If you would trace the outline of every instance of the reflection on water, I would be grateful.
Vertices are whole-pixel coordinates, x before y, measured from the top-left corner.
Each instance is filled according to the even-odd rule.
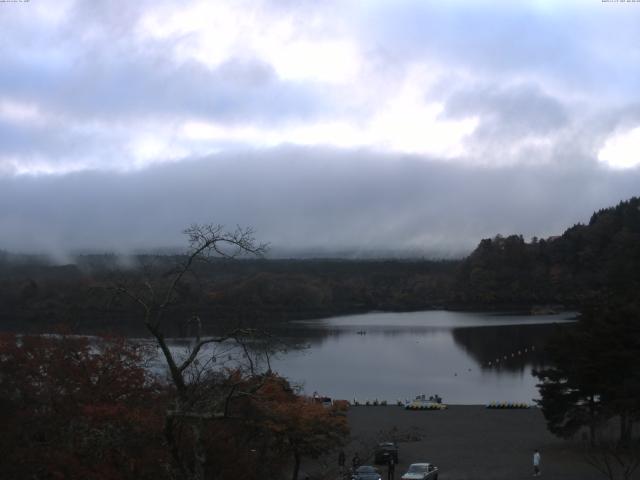
[[[280,334],[288,337],[293,344],[306,344],[308,348],[301,350],[290,350],[272,359],[272,368],[295,382],[303,384],[306,392],[316,391],[335,398],[366,400],[385,399],[389,401],[410,398],[420,393],[439,394],[449,404],[474,404],[495,401],[513,401],[528,402],[537,397],[536,380],[531,374],[531,370],[544,364],[543,347],[555,324],[571,321],[572,315],[521,316],[442,311],[404,313],[376,313],[331,318],[312,322],[300,322]]]
[[[315,391],[336,398],[361,401],[378,399],[393,402],[410,398],[422,393],[440,395],[447,404],[481,404],[497,401],[531,402],[538,394],[531,370],[545,365],[544,344],[559,323],[572,322],[573,314],[524,316],[442,311],[403,313],[375,313],[337,317],[313,321],[297,322],[272,333],[277,345],[260,340],[253,342],[251,349],[257,354],[268,352],[271,368],[301,386],[309,394]],[[204,349],[200,358],[201,364],[211,368],[234,367],[246,357],[245,351],[230,343],[213,344]],[[191,342],[188,338],[171,342],[171,348],[178,357],[188,355]],[[155,367],[161,372],[165,367],[159,355]],[[266,369],[264,362],[259,368]]]
[[[541,324],[527,324],[479,327],[459,328],[453,328],[452,333],[455,343],[474,359],[480,367],[486,370],[497,369],[521,372],[532,367],[538,368],[544,365],[545,359],[543,347],[549,334],[556,328],[548,323]]]

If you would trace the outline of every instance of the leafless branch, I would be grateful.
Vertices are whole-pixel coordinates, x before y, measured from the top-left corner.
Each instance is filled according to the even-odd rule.
[[[624,480],[628,480],[632,479],[634,473],[640,466],[640,444],[636,441],[630,445],[622,445],[617,442],[606,440],[602,440],[594,447],[589,446],[585,448],[584,457],[586,462],[610,480],[614,480],[620,478]]]
[[[257,244],[252,229],[238,227],[229,233],[220,225],[206,225],[194,224],[184,231],[189,243],[189,251],[183,261],[161,281],[166,285],[149,281],[151,270],[146,268],[137,288],[132,288],[122,283],[116,284],[114,289],[117,294],[125,296],[144,309],[143,322],[161,350],[169,370],[172,382],[177,391],[175,406],[167,411],[165,426],[165,437],[170,447],[172,457],[185,478],[202,479],[207,455],[202,442],[202,422],[228,418],[231,399],[253,395],[261,388],[261,381],[250,387],[248,391],[241,390],[241,384],[232,385],[226,394],[219,383],[211,382],[203,368],[191,369],[204,347],[209,344],[222,344],[231,340],[241,347],[248,359],[251,373],[255,374],[253,361],[244,339],[254,335],[253,331],[246,329],[236,329],[218,337],[202,338],[202,325],[200,317],[194,314],[189,323],[195,326],[195,340],[184,360],[178,361],[169,347],[161,326],[162,319],[169,306],[180,297],[179,289],[186,275],[194,272],[195,262],[214,256],[224,258],[235,258],[243,254],[262,255],[266,250],[267,244]],[[174,430],[181,425],[179,420],[187,420],[193,437],[193,459],[184,459],[178,448]]]
[[[213,343],[223,343],[229,340],[234,340],[246,350],[245,344],[241,340],[241,338],[251,335],[252,330],[246,329],[237,329],[221,337],[215,337],[204,339],[196,338],[196,343],[191,348],[189,356],[181,363],[178,369],[181,372],[185,371],[195,360],[204,346]]]

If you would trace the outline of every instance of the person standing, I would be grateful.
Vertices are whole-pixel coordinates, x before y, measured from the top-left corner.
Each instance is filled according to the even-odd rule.
[[[536,449],[535,451],[534,449],[533,460],[534,476],[540,476],[540,466],[541,456],[538,450]]]
[[[386,480],[394,480],[395,470],[395,459],[393,455],[389,455],[388,464],[388,479]]]
[[[340,450],[338,457],[338,465],[341,473],[345,472],[344,471],[345,463],[346,458],[344,450]]]

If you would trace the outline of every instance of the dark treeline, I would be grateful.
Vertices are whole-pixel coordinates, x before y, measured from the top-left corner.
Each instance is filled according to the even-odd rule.
[[[217,325],[245,323],[260,324],[305,318],[314,318],[336,314],[377,310],[416,310],[444,306],[451,290],[454,272],[459,263],[455,261],[319,260],[278,260],[258,259],[214,260],[194,266],[193,274],[186,279],[180,293],[183,301],[172,312],[178,319],[193,310],[200,311],[203,321],[214,318]],[[108,286],[118,282],[135,282],[143,275],[160,278],[182,259],[178,256],[136,256],[124,268],[117,256],[93,255],[80,257],[73,265],[57,266],[42,264],[8,262],[0,263],[0,321],[5,328],[33,331],[57,324],[73,325],[77,331],[116,328],[138,325],[129,318],[133,310],[124,298],[115,299]]]
[[[219,260],[198,264],[180,292],[183,302],[174,310],[177,319],[192,310],[204,311],[203,320],[214,319],[216,323],[265,323],[375,310],[403,311],[436,308],[534,311],[560,307],[576,308],[607,292],[615,291],[617,296],[633,296],[640,285],[640,199],[634,198],[595,213],[587,225],[577,224],[559,236],[527,241],[520,235],[484,239],[467,258],[460,260],[363,260],[315,259],[285,260],[263,259]],[[4,329],[39,331],[64,322],[81,332],[130,326],[131,306],[121,299],[115,301],[109,287],[116,282],[136,281],[150,272],[160,276],[181,260],[179,256],[137,255],[124,260],[114,255],[86,255],[77,257],[72,264],[60,266],[49,264],[41,257],[15,256],[0,251],[0,321]]]
[[[500,307],[559,304],[569,307],[580,307],[606,294],[633,298],[640,284],[640,198],[633,198],[614,207],[601,210],[593,214],[587,225],[578,224],[565,231],[563,235],[546,239],[534,238],[527,242],[519,235],[482,240],[474,252],[462,262],[457,272],[452,294],[454,304],[465,306],[481,306],[494,305]]]

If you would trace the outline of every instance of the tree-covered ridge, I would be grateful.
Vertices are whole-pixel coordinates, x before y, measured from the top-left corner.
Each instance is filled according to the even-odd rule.
[[[527,243],[521,235],[515,235],[482,240],[477,248],[460,266],[454,293],[454,303],[463,304],[528,305],[558,303],[575,306],[608,291],[613,291],[618,295],[632,295],[640,284],[640,198],[634,197],[613,207],[601,210],[593,214],[588,225],[578,224],[566,230],[561,236],[544,239],[533,238]]]
[[[215,319],[216,324],[241,322],[263,324],[303,318],[318,318],[337,314],[378,310],[421,310],[444,305],[448,297],[455,268],[460,261],[397,260],[287,260],[243,259],[231,261],[216,260],[194,266],[194,275],[186,278],[180,290],[181,301],[166,314],[176,318],[188,318],[188,313],[194,309],[203,312],[203,321],[207,327],[210,319]],[[148,257],[140,256],[135,259],[135,267],[122,268],[109,255],[80,258],[76,264],[67,266],[23,265],[0,266],[0,326],[5,329],[39,331],[60,323],[77,327],[78,331],[98,331],[116,329],[132,334],[130,327],[138,325],[131,317],[131,307],[125,298],[114,301],[107,287],[114,281],[134,281],[144,271],[153,271],[159,278],[171,270],[171,266],[181,260],[179,256]]]
[[[555,305],[576,308],[606,292],[632,298],[640,285],[640,198],[634,198],[594,213],[587,225],[574,225],[559,236],[527,241],[520,235],[483,239],[472,253],[463,260],[425,260],[260,259],[218,260],[196,266],[194,277],[187,278],[180,292],[183,308],[190,312],[194,307],[220,322],[256,322],[260,324],[375,310],[400,311],[436,308],[533,310]],[[60,323],[77,327],[81,331],[121,328],[132,325],[129,305],[114,302],[105,287],[115,280],[133,280],[144,271],[163,275],[182,259],[177,255],[140,255],[129,258],[126,266],[115,255],[88,255],[75,258],[73,264],[59,266],[47,264],[44,258],[11,255],[0,251],[0,324],[4,330],[41,331]],[[177,310],[171,314],[183,318],[184,311]]]

